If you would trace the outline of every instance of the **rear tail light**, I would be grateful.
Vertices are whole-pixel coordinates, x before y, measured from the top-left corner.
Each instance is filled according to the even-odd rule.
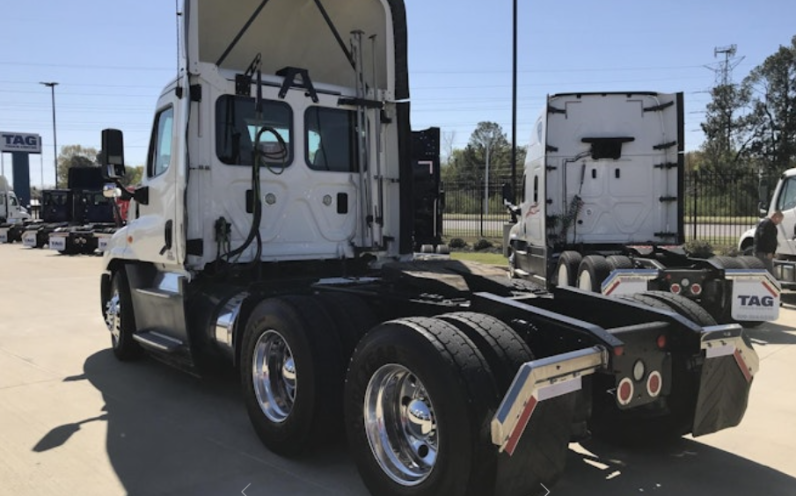
[[[680,284],[674,283],[670,286],[670,289],[671,293],[675,294],[679,294],[682,292],[682,288]]]
[[[666,335],[662,334],[663,335],[659,335],[656,341],[656,343],[659,349],[664,349],[666,348],[667,340]]]
[[[695,283],[691,285],[690,290],[693,295],[697,296],[701,294],[702,290],[701,284]]]
[[[634,387],[631,379],[626,377],[620,381],[618,386],[616,395],[618,403],[623,406],[627,405],[631,402],[633,395],[634,391]]]
[[[646,386],[647,392],[650,397],[657,397],[660,393],[662,389],[662,378],[661,374],[657,371],[652,371],[649,375],[647,379]]]

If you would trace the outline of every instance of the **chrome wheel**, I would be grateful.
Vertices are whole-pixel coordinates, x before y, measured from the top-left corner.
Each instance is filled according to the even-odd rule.
[[[260,336],[255,346],[252,362],[252,376],[254,389],[259,406],[268,419],[276,423],[284,422],[291,413],[295,401],[297,386],[297,375],[292,352],[282,335],[273,330],[268,330]]]
[[[578,288],[587,291],[593,291],[593,285],[591,276],[588,271],[585,270],[580,273],[578,280]]]
[[[113,348],[117,348],[119,345],[121,334],[121,321],[120,317],[121,313],[121,303],[118,289],[114,289],[111,297],[106,304],[105,320],[107,328],[111,333]]]
[[[378,369],[371,378],[365,391],[364,416],[366,433],[372,452],[384,472],[397,483],[406,486],[414,486],[426,480],[434,468],[439,448],[436,420],[432,403],[424,386],[411,371],[401,365],[387,364]]]

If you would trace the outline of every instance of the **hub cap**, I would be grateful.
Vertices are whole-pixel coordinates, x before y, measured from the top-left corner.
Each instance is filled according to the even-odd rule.
[[[374,373],[365,391],[364,418],[366,432],[371,449],[382,470],[394,481],[405,486],[415,486],[428,478],[435,465],[439,444],[434,409],[426,389],[413,373],[401,365],[389,364],[383,366]]]
[[[593,291],[593,286],[591,277],[589,271],[582,271],[579,277],[578,288],[587,291]]]
[[[565,287],[569,286],[569,274],[567,266],[563,264],[561,264],[558,269],[558,287]]]
[[[252,362],[252,376],[256,397],[262,411],[268,419],[276,423],[284,422],[290,414],[294,405],[297,387],[297,376],[295,364],[291,350],[283,336],[273,330],[268,330],[260,336],[255,346],[254,354]]]

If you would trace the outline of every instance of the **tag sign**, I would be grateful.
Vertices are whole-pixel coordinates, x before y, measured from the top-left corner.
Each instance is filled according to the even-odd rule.
[[[8,132],[0,132],[0,152],[24,152],[36,154],[41,154],[41,137],[37,134],[27,134]]]
[[[733,298],[731,310],[732,318],[737,321],[749,320],[754,321],[774,321],[779,317],[780,301],[780,295],[776,288],[764,279],[743,278],[733,280]]]

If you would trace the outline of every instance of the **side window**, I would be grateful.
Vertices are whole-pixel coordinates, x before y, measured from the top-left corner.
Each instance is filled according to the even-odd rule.
[[[358,170],[357,164],[356,129],[356,115],[353,111],[320,107],[309,107],[305,114],[305,126],[307,131],[305,155],[308,166],[314,170],[340,172],[354,172]]]
[[[796,177],[791,177],[784,184],[777,203],[777,208],[782,211],[789,210],[796,208]]]
[[[226,95],[220,97],[216,102],[216,156],[226,165],[252,165],[254,144],[257,140],[257,134],[260,133],[260,149],[262,153],[262,160],[271,167],[287,167],[293,162],[292,135],[293,120],[291,107],[282,101],[264,100],[262,113],[258,115],[255,106],[255,98]],[[277,133],[287,148],[287,155],[283,151],[281,145],[273,132]],[[260,132],[264,127],[273,131]]]
[[[18,206],[18,202],[16,197],[14,196],[10,196],[9,198],[9,202],[10,206]]]
[[[172,147],[172,137],[174,114],[173,107],[168,107],[157,114],[155,121],[151,141],[147,169],[148,177],[155,177],[165,172],[169,167],[171,161]]]

